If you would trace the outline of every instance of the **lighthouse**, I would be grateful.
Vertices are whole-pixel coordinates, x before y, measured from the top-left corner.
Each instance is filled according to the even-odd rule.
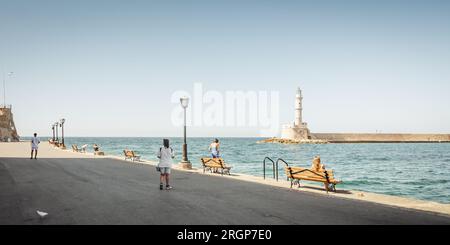
[[[295,117],[294,126],[301,126],[302,124],[302,92],[300,88],[298,88],[297,91],[295,99]]]
[[[290,124],[283,125],[282,127],[281,134],[281,138],[285,139],[296,140],[306,140],[310,139],[310,132],[308,128],[307,127],[307,123],[303,122],[302,113],[303,108],[302,105],[303,100],[302,91],[300,88],[297,88],[295,96],[295,100],[294,111],[295,115],[294,122]]]

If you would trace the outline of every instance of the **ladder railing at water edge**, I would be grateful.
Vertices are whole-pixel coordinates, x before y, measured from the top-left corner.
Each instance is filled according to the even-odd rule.
[[[266,170],[266,160],[268,160],[272,162],[272,167],[273,177],[275,180],[275,162],[269,157],[265,157],[263,161],[263,177],[265,180]]]
[[[265,157],[263,161],[263,177],[265,180],[266,174],[266,166],[267,162],[265,161],[268,161],[272,162],[272,167],[273,177],[277,182],[279,178],[279,163],[280,161],[284,163],[288,168],[289,166],[289,164],[284,160],[280,158],[277,159],[276,162],[274,161],[269,157]]]
[[[275,169],[276,174],[276,178],[277,182],[278,180],[279,173],[278,172],[279,170],[279,164],[278,164],[280,161],[284,163],[286,166],[287,167],[289,167],[289,164],[284,160],[280,158],[278,158],[276,162],[276,171]]]

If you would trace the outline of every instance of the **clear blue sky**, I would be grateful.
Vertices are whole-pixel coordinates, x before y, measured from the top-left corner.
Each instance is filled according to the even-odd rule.
[[[179,90],[192,91],[194,82],[202,82],[205,90],[280,91],[280,124],[293,121],[293,103],[296,86],[304,90],[304,118],[313,132],[432,132],[450,133],[450,1],[159,1],[0,1],[0,67],[5,71],[15,71],[14,76],[7,81],[7,103],[12,103],[17,128],[21,136],[28,136],[34,132],[50,136],[50,123],[61,117],[67,118],[66,134],[72,136],[182,136],[181,128],[172,125],[170,115],[174,105],[169,101],[173,92]],[[218,128],[191,127],[189,133],[193,136],[257,136],[257,130],[230,127]]]

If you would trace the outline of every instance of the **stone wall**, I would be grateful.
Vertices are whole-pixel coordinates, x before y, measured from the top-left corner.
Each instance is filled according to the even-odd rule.
[[[0,108],[0,141],[19,141],[19,137],[16,130],[13,119],[13,115],[11,111],[11,107],[4,107]]]
[[[302,140],[309,139],[309,134],[310,134],[309,130],[305,127],[283,127],[281,131],[281,137],[282,139],[297,140]]]
[[[311,133],[311,139],[321,140],[325,140],[333,143],[372,142],[393,142],[391,143],[400,142],[412,142],[410,143],[419,142],[450,142],[450,134],[376,134],[354,133]]]

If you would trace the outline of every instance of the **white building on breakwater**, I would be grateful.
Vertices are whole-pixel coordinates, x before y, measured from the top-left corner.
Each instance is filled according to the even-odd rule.
[[[385,134],[377,133],[311,133],[306,122],[303,122],[302,113],[303,106],[302,105],[302,91],[298,87],[295,99],[295,119],[292,124],[282,125],[281,134],[281,140],[290,140],[294,142],[309,143],[325,142],[332,143],[401,143],[406,142],[413,143],[437,143],[450,142],[450,134],[427,134],[389,133]],[[279,142],[279,139],[275,139],[275,142]]]
[[[302,96],[302,92],[300,88],[298,88],[297,91],[295,99],[295,119],[293,123],[291,124],[282,125],[281,136],[282,139],[299,140],[304,140],[311,139],[310,131],[309,130],[306,122],[303,122],[302,115],[302,102],[303,98]]]

